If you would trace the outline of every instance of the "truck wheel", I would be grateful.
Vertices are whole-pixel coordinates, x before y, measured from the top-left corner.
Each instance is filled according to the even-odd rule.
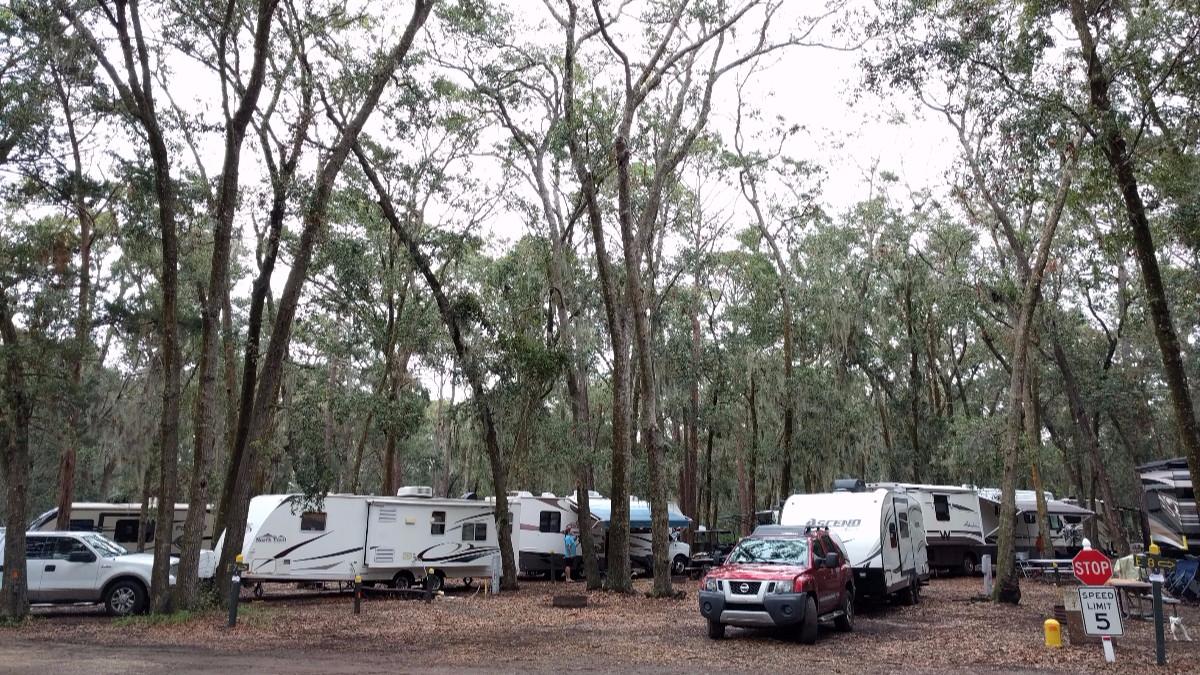
[[[411,588],[413,584],[414,578],[410,571],[401,571],[394,576],[391,584],[394,589],[405,590]]]
[[[806,596],[804,613],[799,632],[798,639],[800,643],[808,645],[814,644],[817,640],[818,632],[818,627],[817,606],[812,596]]]
[[[146,608],[146,592],[140,583],[130,580],[121,580],[110,586],[105,595],[105,605],[108,614],[112,616],[127,616],[144,612]]]
[[[719,640],[724,638],[725,634],[725,625],[718,621],[708,620],[707,625],[708,636],[710,639]]]
[[[972,576],[976,574],[977,566],[977,560],[973,553],[966,553],[962,561],[961,574],[965,576]]]
[[[688,558],[681,554],[674,557],[671,567],[671,575],[682,575],[685,573],[688,563]]]
[[[836,629],[842,632],[849,632],[853,631],[854,623],[854,610],[853,595],[851,591],[847,588],[841,609],[843,614],[835,619],[835,625]]]

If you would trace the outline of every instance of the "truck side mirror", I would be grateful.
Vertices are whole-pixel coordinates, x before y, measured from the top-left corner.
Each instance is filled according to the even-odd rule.
[[[67,561],[73,563],[90,563],[95,562],[96,556],[89,551],[74,551],[70,553],[69,552]]]

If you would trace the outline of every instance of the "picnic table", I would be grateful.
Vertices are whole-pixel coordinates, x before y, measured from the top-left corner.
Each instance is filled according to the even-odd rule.
[[[1129,618],[1147,619],[1153,617],[1153,609],[1152,584],[1146,581],[1112,578],[1105,585],[1116,588],[1123,615]],[[1180,600],[1168,596],[1164,591],[1162,600],[1165,607],[1169,608],[1172,616],[1178,616],[1178,607]]]
[[[1066,578],[1073,578],[1072,563],[1071,559],[1040,559],[1018,558],[1016,562],[1021,573],[1025,578],[1052,577],[1056,582]]]

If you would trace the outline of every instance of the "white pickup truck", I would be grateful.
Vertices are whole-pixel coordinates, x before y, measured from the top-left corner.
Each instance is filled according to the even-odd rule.
[[[101,534],[89,532],[31,532],[26,534],[27,576],[30,603],[103,603],[109,614],[119,617],[146,611],[153,559],[152,553],[131,554],[123,547]],[[169,584],[174,584],[178,558],[172,558]],[[0,535],[0,570],[3,570],[3,537]]]

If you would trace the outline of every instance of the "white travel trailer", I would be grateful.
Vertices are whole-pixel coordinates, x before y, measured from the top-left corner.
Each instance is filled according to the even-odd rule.
[[[77,532],[97,532],[130,549],[136,548],[139,537],[139,519],[141,511],[141,503],[109,503],[77,502],[72,504],[69,530]],[[178,555],[186,517],[189,508],[189,504],[174,504],[172,540],[172,554]],[[33,520],[28,529],[32,531],[46,531],[55,530],[58,511],[56,506]],[[156,506],[152,500],[145,527],[145,542],[147,550],[152,549],[156,535]],[[211,504],[206,509],[201,549],[210,549],[212,545],[214,524]]]
[[[1055,499],[1052,492],[1045,491],[1050,539],[1050,546],[1056,556],[1068,556],[1081,548],[1084,522],[1096,515],[1092,511],[1068,502]],[[1014,549],[1024,555],[1037,556],[1039,533],[1037,523],[1036,490],[1015,490],[1015,498],[1017,514],[1014,532]],[[987,535],[987,540],[994,550],[998,535],[1001,493],[998,488],[979,488],[981,507],[988,502],[993,503],[994,525]]]
[[[509,506],[515,516],[513,522],[519,522],[519,533],[516,545],[518,552],[518,565],[521,575],[556,575],[564,570],[565,543],[564,534],[569,527],[578,527],[577,507],[570,499],[556,496],[552,493],[542,493],[541,497],[526,491],[509,492]],[[581,572],[573,569],[573,574]]]
[[[841,538],[855,572],[856,596],[880,600],[896,594],[911,603],[918,602],[920,583],[929,577],[927,545],[920,503],[906,495],[882,488],[864,491],[859,482],[859,491],[846,490],[828,493],[794,495],[788,498],[781,511],[780,524],[784,526],[827,528]]]
[[[921,505],[927,538],[929,565],[934,568],[953,570],[969,575],[975,573],[984,553],[994,553],[994,545],[989,547],[985,538],[989,531],[984,529],[987,522],[984,511],[992,510],[993,502],[980,497],[972,487],[924,484],[879,482],[871,483],[868,487],[889,489],[907,495]]]
[[[241,553],[247,568],[242,577],[247,582],[353,581],[360,574],[366,583],[387,583],[398,588],[407,588],[429,576],[432,587],[439,590],[447,578],[481,578],[489,576],[499,552],[493,505],[481,500],[433,498],[429,487],[402,488],[396,497],[329,494],[321,501],[319,509],[296,494],[254,496],[249,507],[246,532]]]

